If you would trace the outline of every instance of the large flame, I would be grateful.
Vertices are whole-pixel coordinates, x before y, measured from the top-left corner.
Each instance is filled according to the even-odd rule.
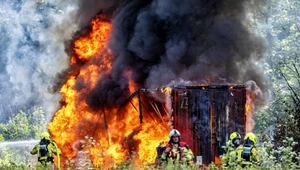
[[[143,117],[143,123],[140,125],[139,110],[139,100],[135,97],[126,106],[125,111],[120,112],[120,108],[106,108],[104,105],[103,109],[95,111],[90,108],[86,102],[86,97],[91,91],[102,76],[111,71],[113,62],[113,57],[109,52],[106,45],[110,35],[111,29],[111,23],[103,20],[99,16],[91,22],[91,32],[87,35],[80,37],[74,43],[73,49],[75,54],[71,58],[71,64],[79,70],[77,75],[71,75],[61,89],[61,93],[63,97],[62,107],[56,112],[52,121],[48,126],[49,130],[52,135],[53,139],[57,142],[63,153],[62,157],[66,159],[79,159],[80,155],[80,151],[86,149],[79,145],[84,145],[81,141],[86,139],[90,141],[90,144],[84,143],[88,146],[89,157],[92,161],[93,166],[111,167],[130,159],[140,166],[142,162],[151,163],[155,162],[156,148],[162,140],[167,140],[167,125],[162,122],[166,121],[155,121],[147,115]],[[130,71],[126,70],[129,81],[128,89],[133,93],[140,88],[132,81]],[[100,65],[93,64],[93,60],[101,61]],[[155,112],[149,114],[156,114]]]
[[[253,130],[255,123],[253,119],[254,114],[255,110],[255,106],[254,102],[255,100],[255,96],[254,92],[252,92],[248,90],[247,89],[246,100],[245,108],[246,120],[246,132],[251,132]]]

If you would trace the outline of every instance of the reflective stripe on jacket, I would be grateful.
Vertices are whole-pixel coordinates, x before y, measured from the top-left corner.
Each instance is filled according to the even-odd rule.
[[[49,162],[51,161],[50,156],[51,158],[53,154],[57,155],[59,154],[60,156],[61,152],[60,150],[57,146],[55,142],[50,142],[50,144],[46,145],[48,151],[46,156],[41,156],[40,150],[41,148],[41,144],[39,144],[35,145],[33,149],[29,152],[33,155],[37,154],[39,162],[40,161],[44,161]]]

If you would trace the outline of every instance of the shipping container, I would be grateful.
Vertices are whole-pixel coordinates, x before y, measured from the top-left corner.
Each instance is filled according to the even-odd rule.
[[[135,96],[137,96],[139,100],[139,106],[134,108],[140,112],[140,123],[143,123],[143,119],[150,116],[152,120],[162,120],[162,117],[169,117],[171,121],[171,126],[179,131],[181,135],[181,141],[186,142],[192,150],[194,154],[196,163],[201,166],[205,166],[213,162],[216,164],[221,164],[221,157],[224,153],[224,149],[231,133],[233,132],[237,132],[244,136],[246,128],[246,90],[244,85],[201,85],[197,86],[177,86],[155,89],[150,89],[142,88],[131,95],[125,103],[127,103]],[[167,92],[171,102],[171,113],[166,113],[166,99],[158,101],[154,99],[158,96],[164,96],[165,92]],[[164,145],[158,145],[157,150],[157,162],[164,149]],[[165,120],[160,123],[166,124],[167,120]],[[165,97],[157,97],[161,99]],[[155,112],[158,114],[150,114]]]
[[[171,96],[172,100],[172,113],[173,127],[181,132],[181,140],[189,144],[195,156],[195,160],[198,165],[207,165],[212,162],[218,164],[222,163],[220,157],[224,152],[224,147],[231,133],[235,131],[239,133],[243,136],[245,133],[246,113],[245,115],[246,93],[246,88],[242,85],[226,85],[222,86],[218,85],[204,85],[200,86],[173,87]]]

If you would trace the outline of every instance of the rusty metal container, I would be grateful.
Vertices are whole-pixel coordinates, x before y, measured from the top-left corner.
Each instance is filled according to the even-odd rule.
[[[189,144],[195,156],[196,164],[205,166],[212,162],[218,164],[222,163],[220,157],[224,152],[223,146],[225,146],[230,134],[235,131],[243,135],[245,134],[245,130],[246,116],[245,112],[246,96],[246,88],[242,85],[226,85],[222,86],[218,85],[215,86],[211,85],[203,85],[199,86],[172,87],[172,112],[173,126],[181,132],[181,140]]]

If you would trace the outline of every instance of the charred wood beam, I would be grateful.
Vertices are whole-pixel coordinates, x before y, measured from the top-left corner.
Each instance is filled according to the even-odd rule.
[[[140,120],[140,124],[142,124],[143,120],[142,108],[142,104],[140,96],[140,90],[138,90],[138,94],[139,106],[139,111],[140,115],[139,116]]]
[[[121,105],[117,112],[117,115],[125,105],[129,102],[130,102],[137,112],[139,112],[140,123],[142,124],[143,120],[142,107],[142,103],[140,95],[141,92],[149,92],[149,90],[145,88],[141,88],[139,89],[130,95]],[[131,101],[135,96],[137,96],[139,101],[139,110],[137,109]]]

